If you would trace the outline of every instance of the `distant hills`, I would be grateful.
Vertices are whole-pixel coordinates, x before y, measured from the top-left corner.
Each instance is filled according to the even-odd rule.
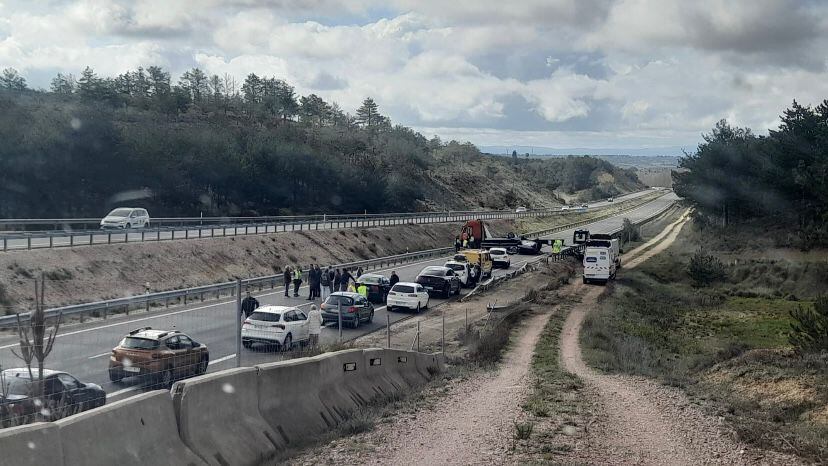
[[[650,155],[646,153],[657,149],[627,150],[628,154],[609,153],[615,149],[555,149],[524,146],[481,146],[481,151],[494,155],[511,156],[513,150],[516,150],[521,158],[525,158],[525,154],[529,153],[531,158],[560,158],[572,155],[580,156],[587,155],[607,161],[620,168],[673,168],[678,166],[679,156],[658,154]]]
[[[596,155],[618,155],[641,156],[667,156],[678,157],[682,155],[684,150],[692,150],[695,148],[685,148],[678,146],[674,146],[651,148],[623,149],[617,148],[556,148],[518,145],[516,146],[478,146],[482,152],[498,155],[511,155],[515,150],[521,155],[528,153],[534,156]]]

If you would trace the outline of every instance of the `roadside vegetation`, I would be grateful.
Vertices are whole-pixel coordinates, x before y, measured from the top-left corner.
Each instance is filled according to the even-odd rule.
[[[588,197],[614,195],[643,187],[632,170],[620,169],[603,160],[589,157],[526,159],[484,155],[472,144],[427,137],[407,127],[393,123],[382,112],[379,104],[368,96],[353,114],[315,95],[299,96],[286,81],[251,73],[240,83],[227,76],[207,76],[199,69],[188,70],[175,84],[167,70],[152,65],[112,77],[100,76],[88,67],[77,77],[58,73],[48,91],[30,90],[15,70],[6,70],[10,82],[20,83],[0,88],[0,159],[5,163],[0,175],[0,218],[99,217],[115,205],[141,205],[155,217],[213,215],[259,215],[376,212],[446,209],[541,207],[555,205],[557,192]]]
[[[685,228],[674,245],[635,269],[620,274],[608,297],[585,320],[581,338],[586,363],[600,370],[651,377],[682,388],[716,414],[727,419],[740,438],[757,446],[795,454],[812,461],[828,461],[828,348],[821,345],[819,336],[825,329],[826,300],[817,294],[825,289],[811,277],[793,293],[767,284],[784,282],[789,271],[809,266],[789,259],[766,264],[762,272],[757,271],[757,264],[743,258],[752,251],[718,251],[711,247],[707,230],[695,226]],[[771,255],[767,248],[760,254]]]

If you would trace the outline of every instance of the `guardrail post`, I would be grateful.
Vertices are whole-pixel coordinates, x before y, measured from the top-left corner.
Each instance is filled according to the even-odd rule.
[[[183,304],[186,305],[187,305],[187,301],[188,293],[186,290],[183,296]]]
[[[169,306],[169,298],[167,297],[165,297],[165,308],[168,308]]]
[[[31,236],[27,236],[27,244],[29,251],[31,248]]]
[[[103,319],[105,320],[107,319],[108,311],[108,303],[105,303],[104,308],[103,315]]]

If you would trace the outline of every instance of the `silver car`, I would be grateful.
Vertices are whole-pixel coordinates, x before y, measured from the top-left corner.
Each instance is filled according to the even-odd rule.
[[[124,207],[114,209],[101,220],[100,225],[100,229],[107,229],[111,228],[118,229],[145,228],[150,227],[150,218],[147,211],[142,208],[132,208]]]

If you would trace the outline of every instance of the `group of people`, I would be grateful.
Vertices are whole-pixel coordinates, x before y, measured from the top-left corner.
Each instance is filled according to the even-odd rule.
[[[362,266],[353,272],[346,268],[341,269],[328,267],[323,269],[317,264],[313,264],[307,271],[309,294],[307,300],[325,299],[332,293],[338,291],[356,291],[357,285],[357,280],[363,273]],[[297,266],[286,266],[283,274],[285,290],[283,296],[290,297],[290,286],[293,285],[293,297],[299,297],[299,290],[303,280],[303,275],[301,267]]]
[[[460,235],[455,237],[455,250],[457,253],[461,249],[466,249],[470,248],[475,249],[479,248],[479,245],[474,236],[473,233],[468,233],[465,231]]]

